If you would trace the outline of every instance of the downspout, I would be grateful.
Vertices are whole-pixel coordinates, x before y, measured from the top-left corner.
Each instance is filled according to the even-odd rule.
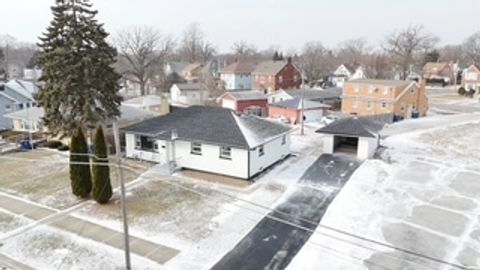
[[[248,168],[247,175],[248,179],[246,180],[250,180],[251,175],[250,172],[251,165],[250,162],[251,162],[250,155],[251,151],[250,153],[250,149],[247,149],[248,153],[248,163],[247,170]]]

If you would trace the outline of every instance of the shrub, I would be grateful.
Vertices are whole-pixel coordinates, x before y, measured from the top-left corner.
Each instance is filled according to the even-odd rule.
[[[93,177],[93,189],[92,193],[93,197],[98,203],[102,204],[106,204],[110,199],[112,195],[112,188],[110,179],[110,175],[108,163],[108,152],[104,134],[103,129],[100,125],[96,131],[94,141],[94,163],[92,167]]]
[[[63,143],[59,141],[53,140],[52,141],[48,141],[46,144],[47,147],[52,149],[56,149],[63,145]]]
[[[460,87],[458,90],[458,94],[464,96],[466,93],[466,89],[464,87]]]
[[[65,145],[60,145],[62,146],[58,147],[58,150],[61,151],[69,151],[69,146]]]
[[[92,189],[92,183],[90,167],[89,161],[88,150],[87,143],[82,130],[79,126],[79,128],[73,135],[71,139],[70,164],[70,176],[72,191],[73,194],[79,197],[86,198],[90,193]],[[86,163],[84,164],[74,164],[76,163]]]

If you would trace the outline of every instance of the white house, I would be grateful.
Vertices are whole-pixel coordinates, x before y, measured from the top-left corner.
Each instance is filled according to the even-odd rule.
[[[341,64],[330,77],[330,80],[335,86],[339,87],[343,87],[343,84],[347,81],[353,80],[356,79],[366,79],[366,76],[364,72],[362,67],[359,65],[353,65]]]
[[[337,152],[356,154],[358,159],[363,160],[373,157],[380,143],[380,136],[379,132],[383,129],[384,124],[374,120],[366,118],[349,117],[338,120],[316,131],[316,132],[325,134],[323,143],[324,153],[332,154]]]
[[[33,97],[37,90],[33,83],[17,80],[11,80],[7,82],[0,82],[0,130],[6,129],[10,129],[13,127],[13,123],[11,119],[4,116],[7,114],[18,111],[35,106],[36,103]]]
[[[228,66],[220,70],[220,79],[224,82],[226,90],[238,90],[251,89],[252,85],[252,79],[251,74],[255,68],[255,66],[253,63],[242,61],[236,61]]]
[[[150,119],[122,129],[126,136],[126,156],[130,158],[136,158],[164,164],[174,164],[178,167],[234,177],[242,179],[250,179],[290,154],[290,136],[291,128],[282,124],[257,117],[238,113],[230,109],[215,107],[194,106],[184,109],[175,111],[167,115]]]
[[[200,84],[196,83],[184,83],[182,84],[175,84],[170,88],[171,105],[176,106],[183,107],[187,107],[197,105],[204,105],[206,100],[208,99],[208,91],[202,88]]]

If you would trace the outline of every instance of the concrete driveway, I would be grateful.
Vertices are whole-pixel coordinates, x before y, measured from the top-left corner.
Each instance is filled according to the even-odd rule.
[[[359,165],[358,161],[347,156],[327,155],[322,155],[305,173],[298,182],[295,191],[281,204],[273,211],[259,222],[253,230],[249,233],[211,269],[249,270],[260,269],[284,269],[307,241],[315,229],[318,225],[329,205],[346,182]],[[287,220],[284,224],[276,219]]]

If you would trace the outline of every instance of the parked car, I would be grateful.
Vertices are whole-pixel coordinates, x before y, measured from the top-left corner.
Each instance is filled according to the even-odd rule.
[[[321,122],[322,124],[327,125],[328,125],[339,119],[339,117],[337,116],[331,115],[326,116],[322,117]]]
[[[22,151],[28,151],[33,150],[33,147],[29,140],[22,140],[18,143],[20,144],[20,148],[18,148]]]

